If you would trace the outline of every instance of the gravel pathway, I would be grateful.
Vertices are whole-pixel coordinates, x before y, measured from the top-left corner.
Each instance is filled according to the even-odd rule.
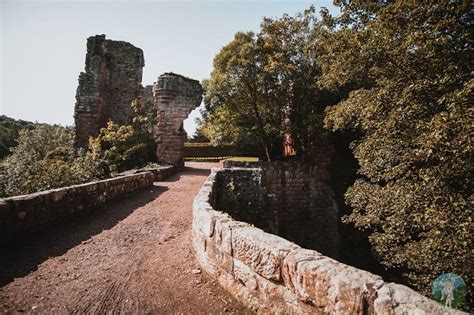
[[[158,182],[152,187],[104,207],[98,209],[88,216],[76,219],[61,226],[34,236],[31,240],[15,245],[14,249],[0,249],[0,313],[89,314],[119,313],[136,314],[196,314],[249,313],[233,300],[213,282],[200,272],[195,261],[191,245],[192,201],[210,171],[218,163],[188,163],[185,170],[162,182]]]

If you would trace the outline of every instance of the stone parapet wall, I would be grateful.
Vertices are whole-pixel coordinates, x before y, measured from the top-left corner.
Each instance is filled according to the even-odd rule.
[[[217,178],[222,169],[214,169],[193,202],[193,223],[192,227],[193,245],[198,262],[207,273],[238,300],[256,313],[371,314],[463,314],[455,310],[446,308],[407,287],[393,283],[385,283],[380,276],[343,264],[316,251],[304,249],[288,240],[266,232],[247,223],[235,220],[229,214],[214,210],[213,205],[217,200]]]
[[[149,171],[144,171],[134,174],[123,174],[113,178],[41,192],[30,194],[0,199],[0,243],[10,242],[15,239],[23,237],[32,232],[38,231],[62,219],[66,219],[121,198],[131,193],[146,187],[152,186],[155,180],[160,180],[173,173],[174,167],[169,166]]]
[[[138,169],[135,169],[121,173],[122,175],[135,174],[145,172],[150,172],[152,173],[154,177],[154,181],[160,181],[165,179],[173,174],[177,171],[176,167],[171,165],[165,165],[167,166],[155,167],[146,167]]]

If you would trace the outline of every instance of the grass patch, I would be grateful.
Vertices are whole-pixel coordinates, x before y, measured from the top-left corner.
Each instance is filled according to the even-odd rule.
[[[227,160],[242,162],[258,162],[259,160],[259,158],[257,157],[232,157]]]
[[[185,157],[184,160],[187,161],[208,162],[218,162],[222,160],[229,160],[243,162],[258,162],[260,158],[256,157],[242,157],[222,156],[217,156],[213,157]]]

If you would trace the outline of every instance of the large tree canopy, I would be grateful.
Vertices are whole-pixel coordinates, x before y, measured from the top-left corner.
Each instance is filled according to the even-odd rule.
[[[206,105],[208,124],[203,131],[211,132],[207,136],[216,142],[227,141],[238,143],[257,142],[264,146],[268,157],[270,151],[271,141],[280,134],[277,126],[281,126],[282,122],[281,114],[272,101],[272,87],[274,83],[264,70],[266,60],[257,39],[253,33],[236,33],[233,41],[226,45],[214,59],[214,69],[209,80],[204,82],[205,97],[204,101]],[[213,130],[218,132],[213,135]],[[219,134],[218,138],[215,134]]]
[[[469,5],[460,1],[430,2],[403,1],[372,3],[353,1],[341,4],[342,16],[335,19],[326,16],[326,29],[321,34],[324,41],[325,57],[321,63],[324,73],[320,85],[350,93],[340,104],[327,109],[325,123],[330,130],[359,130],[363,136],[353,143],[353,151],[360,164],[360,178],[348,191],[345,197],[354,210],[345,220],[372,232],[370,240],[376,253],[386,266],[403,270],[410,283],[427,294],[433,280],[442,273],[453,272],[461,275],[467,283],[472,283],[472,211],[473,207],[472,186],[473,161],[472,154],[473,117],[472,36],[470,29]]]
[[[259,33],[240,33],[216,56],[211,77],[206,83],[206,110],[202,130],[210,140],[230,142],[258,142],[268,147],[273,139],[290,134],[299,156],[311,156],[311,149],[318,138],[330,134],[335,138],[342,131],[354,138],[351,148],[359,164],[359,177],[346,193],[346,200],[353,212],[345,217],[344,221],[370,233],[370,241],[379,260],[387,267],[401,272],[410,284],[428,295],[433,280],[442,273],[452,272],[461,275],[467,283],[472,283],[473,268],[472,241],[472,182],[473,168],[471,139],[474,132],[472,45],[470,5],[467,1],[341,1],[334,1],[341,9],[341,15],[333,18],[326,9],[321,10],[322,21],[316,21],[314,7],[295,17],[285,16],[275,19],[264,18]]]
[[[261,30],[258,34],[250,33],[237,33],[232,41],[223,48],[214,60],[214,69],[209,80],[204,82],[206,111],[201,129],[211,141],[219,143],[224,141],[238,144],[259,143],[264,146],[270,159],[271,144],[277,139],[282,139],[285,134],[291,135],[297,155],[310,155],[310,150],[317,138],[324,134],[323,123],[324,108],[329,104],[335,104],[335,96],[315,84],[322,73],[315,59],[312,37],[318,24],[315,17],[315,8],[311,8],[293,18],[287,15],[277,19],[265,18],[261,25]]]

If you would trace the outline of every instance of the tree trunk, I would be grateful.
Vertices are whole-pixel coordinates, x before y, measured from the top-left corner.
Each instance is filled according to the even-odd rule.
[[[263,146],[264,148],[267,161],[271,161],[271,155],[268,144],[267,143],[263,143]]]

